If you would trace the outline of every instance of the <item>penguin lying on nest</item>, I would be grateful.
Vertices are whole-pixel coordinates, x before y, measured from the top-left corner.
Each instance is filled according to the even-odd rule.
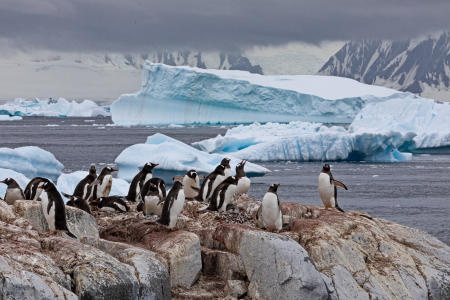
[[[95,199],[91,201],[91,205],[98,207],[98,208],[103,211],[116,212],[114,211],[121,212],[127,212],[129,211],[129,207],[126,202],[126,197],[120,196],[109,196],[107,197],[102,197]]]
[[[90,207],[90,206],[87,201],[87,200],[84,199],[73,195],[65,194],[67,193],[63,193],[61,194],[69,200],[66,203],[67,206],[75,207],[80,209],[90,214],[92,214]]]

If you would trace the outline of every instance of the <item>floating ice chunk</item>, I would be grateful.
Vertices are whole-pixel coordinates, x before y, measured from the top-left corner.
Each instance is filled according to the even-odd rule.
[[[145,144],[135,144],[123,150],[115,160],[119,168],[119,172],[118,177],[131,181],[145,163],[152,162],[160,164],[153,171],[153,176],[162,178],[169,184],[171,184],[173,175],[182,175],[190,169],[194,169],[202,173],[209,173],[216,167],[225,156],[216,154],[209,154],[194,148],[182,142],[159,133],[148,137]],[[262,175],[270,171],[264,167],[251,163],[246,163],[246,171],[249,176],[255,176]],[[228,155],[231,160],[230,164],[234,172],[234,166],[241,161]]]
[[[106,116],[110,115],[109,107],[103,106],[99,106],[94,102],[90,100],[85,100],[79,103],[75,101],[68,101],[62,97],[57,100],[51,99],[42,100],[38,99],[28,99],[16,98],[13,102],[9,102],[0,106],[0,115],[25,116],[38,116],[61,117],[85,117]]]
[[[22,117],[18,116],[1,115],[0,113],[0,121],[13,121],[22,120]]]
[[[165,125],[173,123],[178,124],[210,124],[223,123],[228,124],[262,122],[287,122],[296,120],[324,122],[349,123],[367,102],[374,101],[399,93],[394,90],[360,83],[354,80],[339,77],[307,75],[285,76],[267,76],[240,71],[202,69],[187,67],[176,67],[146,62],[143,68],[142,88],[138,93],[121,95],[111,106],[112,120],[119,125]]]
[[[52,153],[35,146],[27,146],[13,149],[9,148],[0,148],[0,167],[14,170],[30,178],[38,176],[45,177],[55,181],[61,173],[64,166],[58,161]]]
[[[15,171],[10,169],[0,168],[0,181],[1,181],[7,178],[13,178],[21,187],[24,190],[30,179],[21,173]],[[0,184],[0,198],[4,198],[6,192],[7,186],[4,184]]]
[[[57,187],[59,191],[69,194],[73,194],[76,186],[80,181],[88,175],[88,171],[77,171],[70,173],[64,173],[60,175],[57,181]],[[123,196],[128,195],[129,183],[122,179],[118,178],[113,178],[112,186],[111,190],[110,195],[116,195]]]

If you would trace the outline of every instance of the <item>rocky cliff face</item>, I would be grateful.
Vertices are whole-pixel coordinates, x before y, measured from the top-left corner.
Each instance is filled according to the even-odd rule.
[[[134,211],[124,214],[95,212],[95,219],[74,208],[68,208],[69,228],[78,228],[79,240],[48,234],[36,219],[41,205],[32,201],[19,202],[12,208],[5,204],[0,206],[0,232],[2,240],[0,247],[0,290],[4,298],[21,297],[52,299],[59,296],[71,299],[207,299],[221,298],[276,299],[450,299],[450,248],[426,233],[357,212],[326,211],[318,207],[283,202],[284,223],[283,230],[278,233],[263,231],[255,225],[254,216],[261,203],[243,195],[237,200],[237,209],[220,214],[214,212],[198,213],[203,204],[189,201],[178,221],[176,232],[155,223],[154,217],[144,217]]]
[[[442,35],[413,40],[397,41],[372,41],[348,42],[333,56],[325,63],[319,71],[320,74],[352,78],[365,83],[385,86],[403,91],[407,91],[431,98],[450,101],[450,33],[442,33]]]

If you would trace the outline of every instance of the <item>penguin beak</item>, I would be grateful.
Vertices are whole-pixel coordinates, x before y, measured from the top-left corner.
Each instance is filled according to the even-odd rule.
[[[0,182],[1,183],[2,183],[6,184],[5,180],[1,181]]]
[[[117,169],[112,169],[112,172],[116,172],[120,170]]]
[[[240,163],[243,165],[246,165],[244,164],[248,161],[244,160]]]
[[[154,167],[159,166],[159,164],[154,164]]]
[[[279,184],[273,184],[277,187],[279,187],[281,185]]]

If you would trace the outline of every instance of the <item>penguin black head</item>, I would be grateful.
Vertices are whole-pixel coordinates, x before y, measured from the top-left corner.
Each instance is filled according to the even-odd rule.
[[[323,172],[327,172],[325,173],[330,172],[330,165],[328,164],[324,164],[322,171]]]
[[[147,194],[148,195],[156,196],[159,195],[159,190],[157,186],[158,185],[156,185],[152,183],[151,184],[150,182],[149,187]]]
[[[14,188],[19,187],[18,183],[12,178],[7,178],[2,181],[0,181],[0,183],[4,183],[5,184],[10,188]]]
[[[108,167],[104,167],[101,172],[101,175],[108,175],[112,173],[113,172],[119,171],[117,170],[119,169],[115,169],[111,167],[107,166]]]
[[[280,185],[281,184],[273,184],[269,187],[268,192],[276,193],[275,194],[277,193],[277,190]]]
[[[244,169],[245,163],[247,162],[246,160],[242,160],[239,164],[236,165],[236,176],[239,178],[245,177],[246,175]]]
[[[221,165],[218,165],[214,171],[216,173],[223,176],[225,175],[224,171],[225,169],[225,165],[224,167],[221,163]]]
[[[41,181],[38,186],[38,189],[44,189],[42,190],[46,191],[50,190],[53,185],[48,181]]]
[[[159,165],[160,164],[156,164],[149,162],[150,163],[146,163],[143,168],[143,171],[147,173],[152,173],[152,171],[155,167]]]
[[[91,166],[89,170],[89,175],[93,175],[96,176],[96,169],[95,165],[91,165]]]
[[[189,178],[191,178],[195,180],[197,176],[197,172],[196,171],[192,169],[193,170],[189,170],[186,174]]]
[[[222,165],[226,168],[230,168],[230,163],[229,165],[230,159],[228,158],[223,158],[221,162],[221,166]]]

